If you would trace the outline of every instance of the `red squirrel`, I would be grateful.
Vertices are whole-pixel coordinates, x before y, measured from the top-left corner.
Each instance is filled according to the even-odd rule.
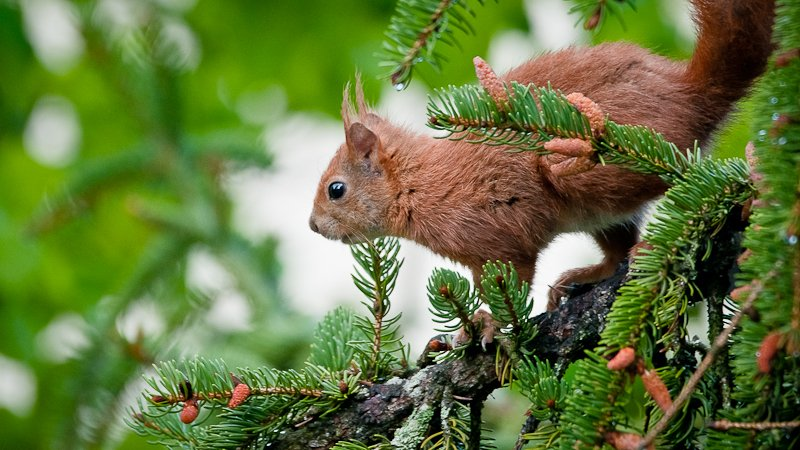
[[[350,244],[388,235],[414,240],[439,254],[468,266],[477,284],[486,260],[514,263],[521,280],[532,281],[539,252],[559,233],[575,231],[590,233],[605,255],[601,263],[565,272],[551,288],[548,310],[555,309],[571,283],[594,283],[610,276],[638,240],[637,218],[647,202],[661,196],[667,187],[657,176],[641,174],[617,165],[597,165],[592,170],[553,181],[534,152],[513,153],[507,148],[423,136],[393,124],[369,110],[359,84],[356,94],[358,110],[351,106],[347,87],[342,109],[346,142],[341,145],[320,180],[309,225],[324,237]],[[699,32],[694,54],[688,62],[673,61],[628,43],[606,43],[586,48],[574,47],[536,57],[500,77],[505,81],[547,85],[566,93],[581,93],[593,101],[616,123],[649,126],[683,149],[706,144],[734,106],[764,69],[772,49],[771,36],[775,0],[692,0]]]

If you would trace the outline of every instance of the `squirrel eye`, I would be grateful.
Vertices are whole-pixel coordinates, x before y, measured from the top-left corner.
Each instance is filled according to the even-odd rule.
[[[328,194],[330,199],[335,200],[341,198],[344,194],[346,190],[345,184],[341,182],[332,182],[328,187]]]

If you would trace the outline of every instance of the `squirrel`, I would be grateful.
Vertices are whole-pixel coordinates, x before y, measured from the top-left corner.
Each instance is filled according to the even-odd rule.
[[[346,86],[342,108],[345,138],[320,180],[309,223],[312,230],[325,237],[351,244],[387,235],[410,239],[471,269],[477,287],[486,260],[512,262],[521,280],[532,281],[538,254],[558,233],[582,231],[591,235],[605,255],[600,263],[567,271],[551,286],[548,310],[557,308],[570,285],[597,282],[610,276],[638,242],[638,219],[647,203],[663,194],[667,187],[659,177],[635,172],[617,165],[597,165],[590,170],[556,180],[534,152],[513,153],[510,148],[432,138],[395,125],[368,109],[359,81],[356,90],[357,112],[349,100],[349,90]],[[593,101],[616,123],[651,127],[682,150],[708,142],[734,106],[764,70],[771,51],[775,0],[693,0],[698,35],[694,53],[688,62],[673,61],[629,43],[605,43],[590,47],[573,47],[539,56],[501,75],[502,81],[553,87],[565,93],[581,93]]]

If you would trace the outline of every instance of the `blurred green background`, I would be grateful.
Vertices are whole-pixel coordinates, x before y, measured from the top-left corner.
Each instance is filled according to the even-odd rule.
[[[199,0],[0,0],[0,424],[0,448],[142,448],[146,441],[127,432],[122,420],[140,388],[141,373],[155,360],[196,354],[223,358],[231,365],[292,367],[302,363],[314,320],[284,299],[277,238],[247,239],[232,216],[234,205],[225,183],[243,169],[273,173],[271,152],[261,134],[290,111],[315,111],[337,119],[343,85],[360,69],[371,101],[387,86],[376,56],[395,3],[390,0],[219,1]],[[521,35],[533,49],[541,49],[528,16],[552,13],[564,18],[569,4],[558,0],[490,3],[477,9],[476,35],[461,37],[461,47],[444,50],[449,60],[440,74],[422,66],[412,83],[432,87],[474,81],[470,57],[497,51],[499,33]],[[627,12],[621,22],[611,18],[597,34],[565,29],[583,42],[622,39],[638,42],[663,54],[684,58],[692,51],[685,2],[638,1],[638,13]],[[740,155],[748,130],[739,124],[725,133],[718,155]],[[504,428],[491,418],[488,428],[497,428],[498,448],[509,448],[523,419],[515,416]],[[503,394],[487,408],[504,411],[508,396]],[[223,277],[225,289],[204,284],[205,277]],[[211,261],[212,271],[194,275],[198,261]],[[284,104],[265,93],[283,91]],[[228,315],[218,313],[221,298],[228,304]]]

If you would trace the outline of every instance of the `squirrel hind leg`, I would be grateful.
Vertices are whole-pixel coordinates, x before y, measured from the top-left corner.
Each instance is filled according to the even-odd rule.
[[[604,254],[604,258],[600,263],[584,267],[569,270],[560,276],[550,289],[547,307],[547,311],[552,311],[558,308],[562,301],[569,293],[574,285],[596,283],[613,275],[619,264],[627,258],[631,248],[635,246],[639,239],[638,227],[632,223],[621,223],[591,234]]]

